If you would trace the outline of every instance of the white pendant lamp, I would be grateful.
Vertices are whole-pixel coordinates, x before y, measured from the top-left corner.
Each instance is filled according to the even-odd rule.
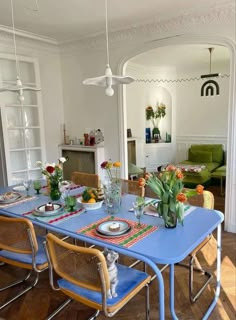
[[[12,26],[13,37],[14,47],[14,52],[15,58],[16,72],[17,76],[16,77],[16,85],[0,87],[0,92],[14,92],[18,93],[18,98],[21,103],[24,101],[24,91],[39,91],[42,89],[28,86],[24,86],[20,78],[20,72],[19,63],[17,58],[16,45],[16,35],[15,30],[14,15],[13,0],[11,0],[11,6]]]
[[[108,32],[108,28],[107,7],[107,0],[105,0],[105,12],[106,32],[106,44],[107,62],[105,71],[105,75],[98,77],[85,79],[82,84],[89,85],[95,85],[105,87],[105,94],[108,96],[113,96],[115,90],[111,87],[114,85],[123,84],[128,84],[136,80],[133,77],[129,76],[123,76],[113,75],[109,64],[109,53]]]

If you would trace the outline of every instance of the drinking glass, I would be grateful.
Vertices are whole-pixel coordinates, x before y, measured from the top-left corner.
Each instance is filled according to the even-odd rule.
[[[35,190],[37,195],[41,194],[40,193],[41,187],[41,181],[39,180],[34,180],[33,183],[34,190]]]
[[[140,221],[143,214],[144,209],[145,205],[145,201],[143,197],[137,197],[134,203],[133,204],[134,211],[135,215],[138,220],[137,228],[140,228],[141,226],[141,225]]]
[[[26,192],[26,196],[29,197],[29,192],[32,181],[31,179],[29,180],[23,180],[23,185],[25,188]]]
[[[75,196],[67,196],[65,199],[66,206],[69,211],[72,212],[75,210],[75,205],[76,207],[77,200]]]

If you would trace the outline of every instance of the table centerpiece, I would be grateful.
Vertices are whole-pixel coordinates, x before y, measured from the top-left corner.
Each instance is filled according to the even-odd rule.
[[[184,176],[181,170],[173,165],[168,165],[161,170],[163,171],[153,174],[146,173],[145,178],[139,178],[139,185],[142,186],[148,185],[158,197],[161,200],[158,205],[157,210],[159,214],[163,219],[165,223],[165,228],[175,228],[178,222],[183,225],[184,217],[184,204],[187,200],[188,197],[198,194],[202,194],[204,187],[198,184],[195,190],[190,190],[184,189],[183,180]]]
[[[104,170],[105,174],[106,175],[102,178],[102,182],[104,190],[104,198],[106,207],[108,212],[112,215],[118,212],[120,208],[121,202],[121,197],[122,185],[120,177],[120,170],[121,164],[119,161],[113,162],[109,161],[105,161],[101,164],[101,168]]]
[[[59,185],[63,180],[63,164],[69,159],[64,157],[60,157],[57,164],[55,163],[47,163],[43,165],[41,161],[37,161],[37,165],[41,167],[42,174],[46,176],[49,191],[49,195],[52,200],[59,200],[61,196],[60,186]]]

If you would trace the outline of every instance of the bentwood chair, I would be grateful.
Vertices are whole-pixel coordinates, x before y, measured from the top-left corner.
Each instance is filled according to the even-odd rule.
[[[122,193],[126,193],[133,194],[135,195],[144,197],[145,193],[145,188],[139,186],[139,182],[135,180],[131,180],[121,179],[122,185]]]
[[[48,268],[48,264],[44,249],[43,242],[46,238],[41,236],[36,236],[32,222],[25,218],[12,218],[0,216],[0,263],[4,263],[28,270],[27,274],[23,279],[19,279],[1,288],[0,291],[5,290],[28,280],[30,283],[14,296],[0,306],[0,310],[1,310],[34,287],[37,283],[39,278],[39,273]]]
[[[50,315],[47,319],[51,319],[73,300],[75,300],[96,310],[95,314],[88,319],[96,319],[101,310],[107,317],[112,317],[129,301],[142,289],[146,286],[146,319],[149,319],[149,285],[150,277],[147,273],[118,264],[117,263],[118,273],[118,285],[116,291],[118,296],[110,299],[107,296],[107,292],[110,288],[110,280],[105,258],[102,252],[97,249],[78,246],[62,241],[54,235],[49,233],[45,245],[46,252],[48,257],[50,282],[51,286],[54,290],[59,290],[69,297],[61,306]],[[55,273],[57,276],[57,283],[54,279]]]
[[[100,186],[100,182],[99,177],[97,174],[78,172],[73,172],[71,178],[72,182],[78,185],[86,186],[88,187],[99,188]]]
[[[212,273],[210,271],[203,269],[197,257],[197,255],[209,241],[214,238],[212,234],[209,235],[209,236],[202,241],[200,245],[199,245],[191,252],[189,256],[189,260],[188,264],[180,263],[178,265],[186,267],[189,271],[189,298],[192,303],[194,303],[199,297],[202,293],[213,277]],[[191,197],[188,198],[188,203],[194,206],[197,206],[206,208],[210,209],[214,209],[214,196],[211,191],[204,190],[202,195],[195,195]],[[206,276],[206,280],[200,288],[194,294],[194,287],[193,283],[194,281],[193,277],[194,275],[194,271],[204,274]]]

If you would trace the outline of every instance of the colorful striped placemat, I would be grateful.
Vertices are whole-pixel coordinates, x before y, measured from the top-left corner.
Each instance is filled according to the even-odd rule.
[[[13,202],[6,204],[0,204],[0,208],[5,208],[18,205],[25,202],[33,200],[37,197],[35,196],[30,196],[28,197],[24,197],[19,200],[17,200]]]
[[[142,227],[141,228],[137,228],[137,223],[138,222],[119,218],[120,219],[115,219],[117,220],[127,222],[131,227],[131,231],[126,234],[117,237],[107,237],[100,235],[99,236],[96,232],[96,228],[100,223],[111,220],[111,219],[106,217],[100,220],[95,223],[91,223],[91,224],[78,230],[77,229],[77,233],[81,233],[90,237],[98,239],[106,239],[106,241],[114,244],[118,244],[125,247],[130,247],[139,241],[158,229],[158,226],[154,226],[142,223]]]
[[[42,217],[44,216],[37,216],[33,214],[34,210],[32,211],[26,212],[21,215],[24,216],[28,217],[44,222],[51,224],[56,224],[61,222],[67,220],[76,215],[79,215],[86,211],[84,210],[86,209],[81,208],[77,210],[72,212],[63,211],[56,214],[58,215],[46,217],[48,216]]]

